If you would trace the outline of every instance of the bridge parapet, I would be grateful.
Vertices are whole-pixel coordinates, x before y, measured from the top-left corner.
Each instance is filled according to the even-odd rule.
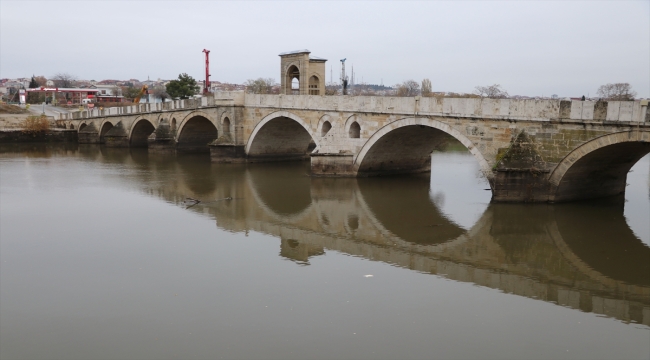
[[[578,101],[560,100],[465,98],[409,97],[355,96],[278,95],[269,95],[249,94],[239,91],[230,92],[217,92],[212,96],[195,99],[179,100],[163,103],[149,103],[103,109],[94,109],[68,114],[61,114],[59,120],[83,119],[110,116],[190,109],[202,107],[225,106],[240,106],[256,108],[297,109],[305,110],[428,116],[537,121],[566,120],[612,122],[650,122],[650,114],[647,110],[648,100],[634,101]]]
[[[545,99],[541,100],[529,99],[451,98],[421,97],[337,96],[288,95],[269,95],[245,94],[243,106],[248,107],[349,112],[406,115],[493,119],[506,120],[546,121],[557,120],[650,122],[650,116],[647,112],[647,101],[577,101]]]
[[[236,103],[243,104],[243,93],[239,94],[233,92],[225,94],[218,98],[212,97],[204,97],[196,99],[175,100],[163,103],[150,103],[140,104],[118,107],[114,107],[103,109],[97,108],[59,115],[59,120],[76,120],[136,114],[146,114],[167,111],[190,110],[205,107],[234,106]],[[224,97],[230,95],[230,97]]]

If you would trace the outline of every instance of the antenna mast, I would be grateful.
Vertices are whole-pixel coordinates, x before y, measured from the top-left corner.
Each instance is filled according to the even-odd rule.
[[[203,94],[207,94],[209,91],[210,86],[210,82],[209,77],[210,77],[209,70],[209,55],[210,51],[205,49],[204,48],[202,52],[206,53],[205,54],[205,81],[204,85]]]
[[[346,58],[340,60],[342,65],[341,71],[341,75],[342,93],[343,95],[347,95],[347,92],[348,78],[345,72],[345,64]]]

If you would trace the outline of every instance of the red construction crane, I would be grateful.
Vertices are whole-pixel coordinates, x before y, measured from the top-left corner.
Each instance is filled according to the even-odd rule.
[[[202,50],[205,54],[205,81],[203,93],[206,94],[209,92],[210,85],[209,76],[210,78],[209,69],[209,55],[210,51],[205,49]]]

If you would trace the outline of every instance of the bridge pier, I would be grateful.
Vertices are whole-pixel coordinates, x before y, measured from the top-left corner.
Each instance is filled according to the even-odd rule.
[[[78,142],[81,144],[95,144],[99,143],[99,131],[93,122],[89,124],[84,126],[82,124],[79,128],[78,135]]]
[[[98,144],[99,142],[99,133],[97,132],[79,132],[78,135],[78,142],[81,144]]]
[[[118,123],[105,133],[100,141],[103,140],[107,147],[129,147],[129,139],[128,135],[121,120]]]
[[[216,141],[210,145],[210,153],[212,162],[219,163],[242,163],[247,162],[247,158],[245,152],[245,146],[241,145],[237,145],[225,143],[218,143]]]
[[[158,139],[153,135],[148,138],[147,146],[149,151],[154,152],[175,152],[175,141],[172,139]]]
[[[147,146],[149,151],[156,152],[175,152],[176,143],[174,135],[168,122],[161,122],[155,130],[151,134],[147,139]]]
[[[492,190],[492,201],[497,202],[547,202],[553,200],[550,183],[547,181],[549,170],[519,169],[500,169],[495,171],[490,183]]]
[[[209,145],[212,162],[219,163],[245,163],[268,162],[291,161],[308,160],[308,154],[280,154],[252,155],[246,155],[245,146],[243,145],[213,143]]]
[[[351,177],[356,176],[356,172],[354,169],[354,162],[353,164],[354,155],[349,153],[343,153],[339,154],[333,153],[313,153],[311,156],[311,173],[313,176],[332,177]]]

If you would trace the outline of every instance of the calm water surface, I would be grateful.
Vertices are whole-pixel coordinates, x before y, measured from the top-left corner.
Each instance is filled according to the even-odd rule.
[[[431,176],[360,179],[325,179],[308,177],[309,163],[212,165],[208,156],[154,155],[143,151],[75,146],[29,146],[0,149],[0,359],[421,359],[425,358],[500,359],[650,359],[650,159],[645,157],[629,172],[626,199],[554,205],[489,204],[490,194],[472,156],[463,150],[434,153]]]

